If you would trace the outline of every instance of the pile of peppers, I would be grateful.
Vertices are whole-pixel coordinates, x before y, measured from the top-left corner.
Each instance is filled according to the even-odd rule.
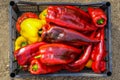
[[[105,12],[100,8],[88,7],[87,11],[82,10],[82,9],[75,6],[48,6],[45,10],[40,13],[39,16],[35,13],[31,12],[26,12],[20,15],[17,20],[16,25],[16,29],[20,36],[18,36],[15,42],[14,56],[16,61],[17,61],[19,66],[24,70],[28,71],[32,74],[44,74],[53,73],[57,72],[61,70],[66,70],[72,72],[78,72],[82,71],[86,66],[86,68],[90,68],[96,73],[101,73],[105,71],[106,71],[106,63],[105,58],[107,54],[106,50],[105,39],[105,32],[104,34],[106,24],[107,22],[107,18]]]

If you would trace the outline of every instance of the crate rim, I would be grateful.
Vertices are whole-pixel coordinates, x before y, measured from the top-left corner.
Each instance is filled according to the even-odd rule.
[[[70,5],[68,4],[75,6],[86,6],[90,5],[88,6],[93,5],[102,5],[106,4],[107,6],[111,6],[111,3],[108,1],[94,2],[83,3],[77,2],[79,3],[71,2],[40,2],[40,1],[36,3],[36,2],[20,1],[18,0],[14,0],[9,2],[10,6],[13,6],[15,4],[22,4],[35,5]]]

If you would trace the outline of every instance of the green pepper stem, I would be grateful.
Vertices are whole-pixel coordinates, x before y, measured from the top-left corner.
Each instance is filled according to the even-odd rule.
[[[45,13],[42,15],[46,16],[48,14]]]
[[[42,31],[37,32],[40,34],[42,34]]]
[[[42,29],[41,28],[38,32],[38,34],[40,37],[42,33]]]
[[[102,24],[104,23],[104,19],[103,18],[98,20],[97,19],[97,24],[101,25]]]
[[[20,66],[19,65],[19,69],[22,69],[24,67]]]
[[[33,57],[37,59],[42,57],[40,56],[42,55],[37,55],[39,56],[37,56]]]
[[[32,66],[32,70],[37,71],[38,70],[38,66],[39,65],[35,64]]]
[[[25,42],[22,42],[21,45],[21,47],[23,47],[27,45],[29,43]]]

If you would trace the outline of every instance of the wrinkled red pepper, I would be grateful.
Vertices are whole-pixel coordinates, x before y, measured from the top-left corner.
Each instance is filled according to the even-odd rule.
[[[80,45],[78,46],[83,45],[95,42],[99,42],[100,41],[93,38],[88,37],[76,31],[69,29],[63,28],[53,24],[49,24],[45,26],[44,26],[42,35],[41,36],[43,41],[52,42],[61,42],[66,44],[75,45]]]
[[[76,12],[76,7],[74,6],[72,6],[72,8],[68,6],[49,6],[47,9],[47,14],[46,18],[47,22],[54,23],[61,26],[62,27],[68,28],[79,31],[87,31],[96,30],[97,29],[94,25],[90,20],[88,22],[85,17],[84,19],[85,15],[87,17],[85,14],[85,11],[84,13],[78,12],[80,11],[78,7],[77,9],[79,10],[77,11]]]
[[[95,59],[92,64],[92,70],[97,73],[100,73],[104,71],[102,70],[101,72],[101,66],[100,68],[101,63],[103,60],[104,59],[103,56],[106,55],[105,52],[105,47],[104,34],[104,28],[102,28],[100,32],[100,42],[99,42],[97,47],[95,48],[97,48],[95,56]],[[103,67],[105,67],[104,65]],[[105,63],[104,62],[104,64],[105,64]],[[105,72],[105,69],[104,70]]]
[[[33,59],[31,62],[29,69],[29,70],[31,73],[32,74],[44,74],[56,72],[60,70],[61,70],[62,66],[56,65],[58,66],[47,66],[42,63],[38,60],[37,59]]]
[[[90,58],[91,53],[92,49],[92,45],[88,45],[88,46],[85,50],[82,56],[80,56],[80,58],[74,62],[67,65],[65,65],[65,69],[71,72],[77,72],[83,70],[86,64]]]
[[[88,9],[88,13],[89,13],[95,25],[95,26],[100,27],[104,27],[105,26],[107,22],[107,18],[105,13],[102,9],[98,8],[94,8],[90,7]]]
[[[39,51],[39,47],[46,44],[45,42],[36,42],[38,43],[34,43],[26,46],[19,49],[14,52],[14,55],[19,65],[22,66],[29,64],[29,62],[28,62],[30,59],[31,58],[36,55],[37,55],[36,52]]]
[[[22,21],[28,18],[38,18],[37,14],[36,14],[32,12],[25,12],[27,13],[23,13],[18,19],[16,23],[16,28],[19,33],[20,31],[20,25]]]
[[[67,64],[73,61],[74,59],[75,61],[76,55],[77,57],[80,53],[81,55],[81,49],[74,48],[74,47],[63,44],[55,43],[57,44],[53,43],[52,44],[48,44],[44,45],[39,48],[39,52],[37,53],[41,54],[35,57],[39,58],[39,60],[43,63],[47,65],[52,65],[63,64]]]

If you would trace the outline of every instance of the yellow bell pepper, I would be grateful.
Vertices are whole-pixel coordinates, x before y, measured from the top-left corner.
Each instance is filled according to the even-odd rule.
[[[47,9],[43,10],[39,15],[39,17],[41,20],[45,20],[46,18],[47,13]]]
[[[92,59],[89,59],[89,60],[85,66],[88,68],[91,68],[93,60],[92,62]]]
[[[15,50],[16,50],[27,45],[28,45],[28,43],[26,39],[22,36],[20,36],[16,39],[15,44]]]
[[[22,22],[20,26],[21,28],[20,34],[27,39],[29,44],[30,44],[41,41],[41,37],[40,37],[39,33],[43,25],[46,24],[45,20],[41,20],[33,18],[28,18],[23,21]]]

